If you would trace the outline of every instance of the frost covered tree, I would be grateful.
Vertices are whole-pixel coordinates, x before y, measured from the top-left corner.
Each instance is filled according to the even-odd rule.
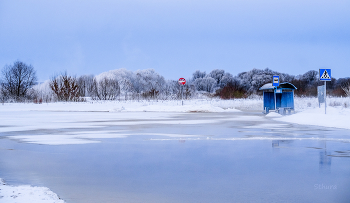
[[[234,78],[232,74],[228,73],[225,73],[223,77],[221,78],[220,82],[219,87],[222,88],[228,84],[228,83],[233,82]]]
[[[79,90],[79,95],[85,97],[93,96],[90,94],[93,93],[94,89],[93,90],[94,80],[94,76],[92,75],[83,75],[79,77],[78,77],[77,81]]]
[[[129,71],[123,68],[124,69],[119,69],[113,70],[99,74],[96,78],[98,80],[101,78],[108,78],[117,80],[120,87],[121,94],[125,95],[125,99],[129,99],[130,97],[136,99],[135,98],[139,99],[140,97],[149,98],[158,98],[163,92],[166,83],[164,77],[156,73],[154,69],[137,70],[136,72]]]
[[[167,80],[163,89],[163,92],[165,99],[179,99],[180,97],[180,84],[179,86],[178,81],[172,80]]]
[[[50,86],[50,80],[48,80],[40,84],[38,84],[36,85],[31,88],[33,96],[34,101],[35,103],[40,102],[38,103],[44,102],[49,103],[47,102],[51,102],[55,100],[54,97],[55,95]]]
[[[197,78],[194,82],[195,88],[196,86],[197,91],[205,91],[210,93],[213,92],[216,86],[216,84],[217,84],[215,79],[210,77],[207,77],[203,78]]]
[[[120,87],[121,94],[125,95],[125,99],[129,98],[128,97],[128,93],[130,93],[134,91],[134,86],[135,74],[131,71],[128,70],[124,68],[122,68],[120,69],[113,70],[106,72],[102,73],[96,76],[97,81],[98,79],[107,77],[105,78],[115,79],[117,80]]]
[[[258,89],[263,85],[267,83],[272,83],[272,79],[274,75],[279,75],[280,77],[281,82],[292,82],[290,81],[286,81],[286,79],[294,78],[287,74],[283,74],[275,71],[273,71],[267,68],[263,70],[257,69],[252,69],[251,71],[239,73],[237,77],[241,84],[247,92],[251,94],[254,93],[259,93]]]
[[[28,65],[23,62],[19,61],[15,61],[13,65],[7,65],[3,68],[1,78],[1,86],[2,94],[14,98],[15,100],[19,100],[24,98],[26,96],[27,92],[30,88],[36,84],[37,80],[36,71],[35,71],[33,66],[32,65]]]
[[[206,72],[204,71],[202,72],[198,70],[196,70],[192,75],[192,81],[194,81],[198,78],[204,78],[206,76]]]
[[[223,99],[227,99],[242,98],[246,98],[248,95],[246,91],[240,83],[240,81],[236,78],[233,79],[233,80],[227,83],[224,87],[220,89],[216,92],[216,96],[218,96]]]
[[[184,98],[186,99],[190,99],[194,97],[196,93],[196,88],[194,84],[186,84],[185,86],[184,84],[183,90]]]
[[[120,87],[118,82],[116,79],[104,77],[105,78],[94,79],[93,84],[93,90],[92,95],[93,99],[106,100],[115,100],[120,93]]]
[[[219,86],[222,78],[223,78],[223,77],[225,73],[225,71],[221,69],[215,69],[211,71],[208,75],[208,77],[210,77],[214,79],[215,79],[217,86]]]
[[[318,80],[318,73],[319,75],[318,71],[312,70],[309,71],[305,73],[301,76],[300,80],[302,80],[306,81],[308,85],[310,85],[316,82],[318,82],[319,78]]]
[[[317,86],[322,84],[319,82],[318,75],[318,71],[317,71],[312,70],[308,71],[302,75],[299,75],[294,78],[293,83],[297,88],[297,89],[295,92],[296,95],[303,96],[316,96],[317,94]]]
[[[350,97],[350,82],[346,82],[348,83],[344,83],[341,88],[342,88],[348,97]]]
[[[157,98],[162,91],[165,84],[166,84],[165,81],[164,77],[156,73],[154,69],[147,69],[143,70],[138,70],[134,73],[136,74],[136,78],[138,81],[138,85],[139,85],[143,95],[146,99],[148,97],[153,98]]]

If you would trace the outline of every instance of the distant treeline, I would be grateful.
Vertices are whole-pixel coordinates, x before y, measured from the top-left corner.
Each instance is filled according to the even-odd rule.
[[[325,83],[323,81],[319,81],[319,72],[315,70],[311,70],[301,75],[296,76],[271,70],[267,68],[263,70],[256,69],[246,72],[239,73],[236,77],[234,77],[235,83],[240,84],[237,86],[241,88],[248,94],[261,94],[262,92],[257,90],[262,86],[267,83],[271,83],[273,75],[279,75],[281,82],[288,82],[293,84],[298,89],[294,91],[297,96],[306,96],[308,97],[317,96],[317,86],[323,85]],[[345,78],[341,78],[337,79],[333,77],[331,81],[327,82],[327,95],[334,96],[338,97],[343,96],[347,96],[347,89],[350,85],[350,77]]]
[[[257,69],[253,69],[247,72],[238,73],[235,77],[230,73],[220,69],[215,69],[208,73],[198,70],[193,73],[191,78],[186,78],[187,82],[182,88],[179,84],[177,80],[166,80],[152,69],[132,71],[125,69],[117,69],[102,73],[96,76],[92,75],[73,76],[65,72],[54,76],[47,81],[41,84],[37,84],[36,72],[33,67],[20,61],[15,61],[12,65],[8,65],[3,68],[1,74],[0,98],[2,102],[7,102],[11,101],[18,102],[26,101],[43,102],[66,101],[83,101],[89,98],[96,100],[130,100],[153,99],[167,100],[180,99],[183,95],[185,99],[208,97],[218,97],[225,99],[244,98],[256,94],[263,94],[258,89],[263,85],[267,83],[272,83],[272,75],[279,75],[282,82],[289,82],[293,84],[298,88],[294,93],[298,96],[306,96],[308,97],[317,95],[317,86],[324,84],[319,81],[319,75],[318,71],[311,70],[301,75],[296,76],[274,71],[267,68],[263,70]],[[328,95],[335,96],[349,96],[350,78],[332,78],[332,82],[327,82],[327,87]]]

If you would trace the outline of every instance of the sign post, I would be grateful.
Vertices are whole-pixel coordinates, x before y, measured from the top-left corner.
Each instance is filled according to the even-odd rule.
[[[320,85],[322,86],[318,86],[317,89],[318,94],[319,108],[321,108],[320,105],[322,103],[324,103],[324,91],[325,93],[324,89],[324,85]]]
[[[325,111],[325,115],[326,113],[326,109],[327,105],[326,100],[326,83],[327,81],[331,81],[331,69],[319,69],[319,79],[320,81],[324,81],[324,95]]]
[[[277,88],[274,89],[274,99],[275,107],[275,111],[277,111],[276,92],[278,85],[279,87],[280,80],[279,76],[273,76],[273,81],[272,85]]]
[[[182,92],[181,90],[182,98],[182,106],[183,104],[183,90],[184,86],[186,83],[186,82],[185,78],[179,78],[178,82],[181,87],[182,85]]]

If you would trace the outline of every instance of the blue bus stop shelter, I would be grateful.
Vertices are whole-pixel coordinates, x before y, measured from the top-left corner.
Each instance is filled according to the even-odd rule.
[[[292,109],[294,112],[294,90],[298,89],[292,84],[290,83],[280,83],[280,85],[276,87],[271,84],[273,83],[268,83],[264,85],[258,90],[263,90],[263,99],[264,113],[269,113],[270,110],[274,110],[280,112],[278,113],[284,114],[287,112],[291,113]]]

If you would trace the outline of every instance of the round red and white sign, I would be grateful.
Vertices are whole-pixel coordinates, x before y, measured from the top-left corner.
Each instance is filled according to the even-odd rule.
[[[181,85],[185,85],[186,81],[185,78],[180,78],[178,81],[179,84]]]

